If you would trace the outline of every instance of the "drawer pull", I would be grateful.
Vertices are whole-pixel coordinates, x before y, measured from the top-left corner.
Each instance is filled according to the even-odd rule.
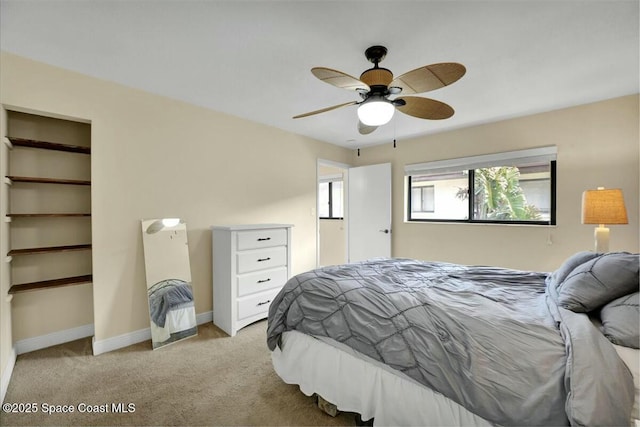
[[[257,303],[257,306],[259,306],[267,304],[271,302],[271,300],[267,300],[267,301]]]
[[[258,279],[257,283],[263,283],[268,282],[272,279],[268,278],[267,279],[259,280]]]
[[[266,241],[271,240],[271,237],[268,237],[264,238],[258,238],[257,241]]]
[[[268,261],[272,258],[268,257],[266,258],[261,258],[256,261],[260,262]]]

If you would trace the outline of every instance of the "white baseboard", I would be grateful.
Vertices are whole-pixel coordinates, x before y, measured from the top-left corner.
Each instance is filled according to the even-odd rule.
[[[121,335],[98,341],[93,336],[93,340],[92,344],[94,357],[95,356],[122,348],[139,343],[140,342],[146,341],[151,339],[151,332],[149,327]]]
[[[95,356],[142,342],[151,339],[151,332],[150,328],[145,328],[125,334],[98,341],[93,340],[93,353]],[[212,311],[196,314],[196,321],[198,325],[214,321],[213,320],[213,313]]]
[[[206,323],[213,322],[213,312],[211,311],[207,311],[209,312],[204,312],[196,315],[196,321],[198,325],[200,325]]]
[[[14,346],[11,350],[7,364],[1,377],[0,384],[0,402],[4,403],[4,401],[8,387],[11,377],[13,369],[15,365],[17,354]]]
[[[15,344],[15,350],[18,355],[29,352],[76,340],[94,335],[94,324],[89,324],[78,327],[55,332],[40,336],[17,341]]]

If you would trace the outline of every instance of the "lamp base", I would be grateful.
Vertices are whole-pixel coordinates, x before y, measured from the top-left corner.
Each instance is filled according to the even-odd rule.
[[[609,238],[610,232],[608,228],[601,225],[595,228],[594,232],[595,242],[595,252],[602,253],[609,252]]]

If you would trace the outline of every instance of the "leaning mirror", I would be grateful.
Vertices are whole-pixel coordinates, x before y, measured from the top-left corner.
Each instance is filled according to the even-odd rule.
[[[148,300],[150,319],[152,344],[154,349],[192,336],[197,335],[197,328],[189,259],[186,224],[177,218],[161,218],[157,219],[142,220],[142,231]]]

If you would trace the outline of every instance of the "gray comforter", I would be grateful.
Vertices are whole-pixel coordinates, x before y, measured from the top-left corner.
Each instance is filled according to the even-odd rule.
[[[383,259],[314,270],[293,277],[273,301],[269,309],[267,340],[270,349],[274,350],[283,331],[296,330],[313,335],[330,337],[396,369],[444,395],[491,422],[506,425],[628,425],[633,401],[633,385],[630,373],[617,356],[613,347],[591,323],[586,315],[563,309],[557,305],[557,294],[548,291],[545,282],[551,278],[548,274],[488,267],[477,267],[402,259]]]

